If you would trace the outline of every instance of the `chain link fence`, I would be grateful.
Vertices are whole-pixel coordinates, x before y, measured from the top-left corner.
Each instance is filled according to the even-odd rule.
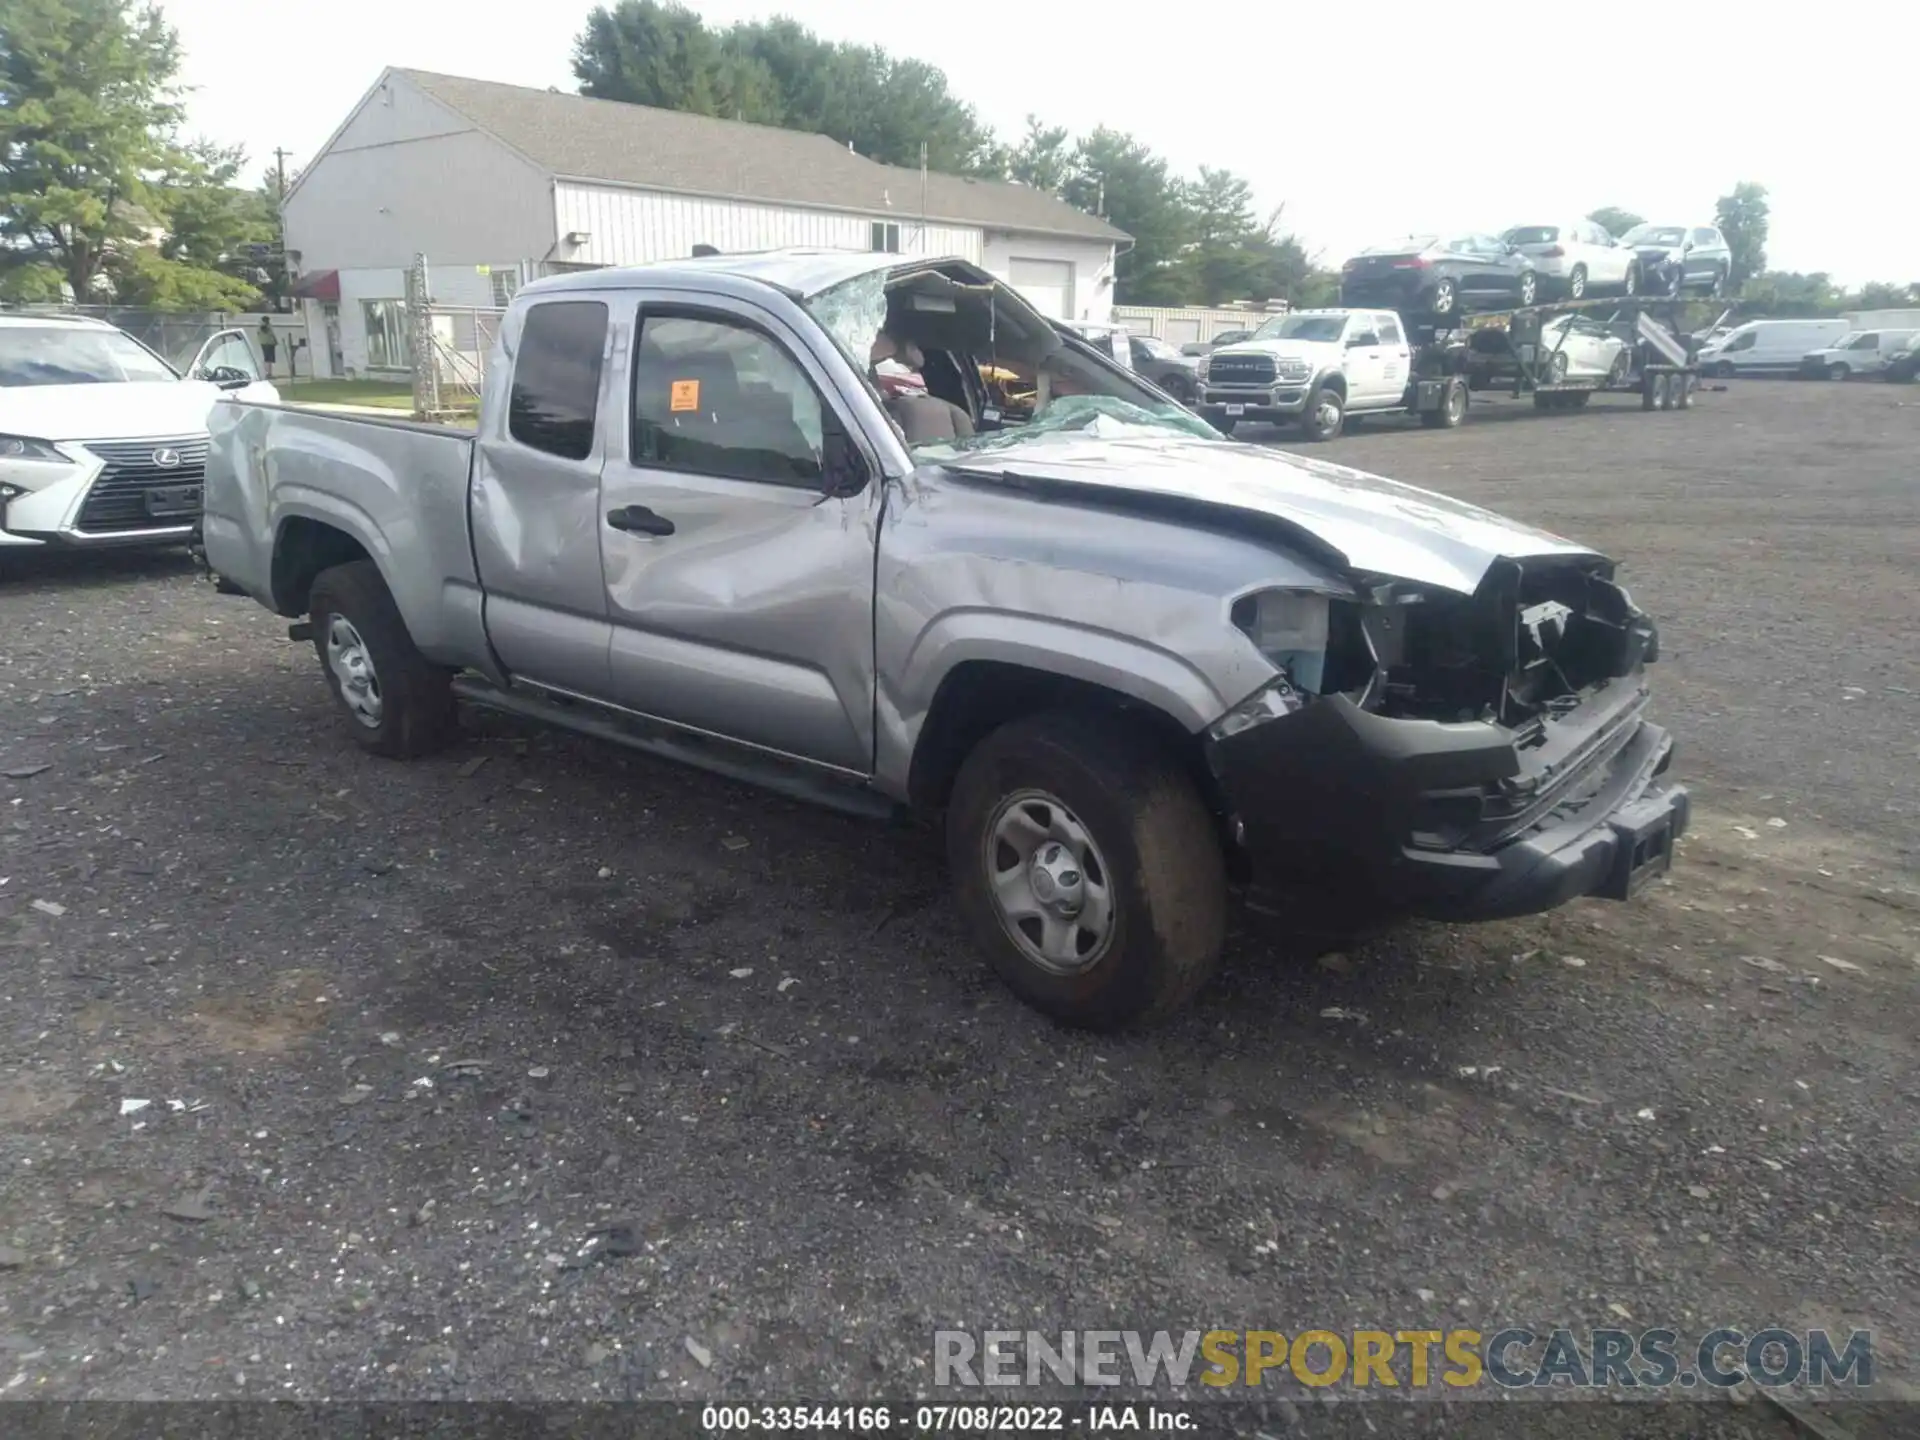
[[[489,361],[506,311],[492,308],[460,308],[435,305],[428,308],[426,353],[432,372],[434,403],[428,412],[437,415],[470,416],[478,411]],[[416,375],[416,402],[419,397],[419,379]]]

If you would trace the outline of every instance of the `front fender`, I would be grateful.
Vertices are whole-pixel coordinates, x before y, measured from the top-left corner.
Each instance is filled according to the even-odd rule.
[[[1174,651],[1090,625],[1055,618],[981,609],[947,611],[919,633],[896,672],[880,675],[876,691],[876,782],[882,790],[901,798],[908,794],[912,757],[943,681],[958,667],[971,662],[995,662],[1067,678],[1114,692],[1161,712],[1189,732],[1201,731],[1231,704],[1198,667]],[[1250,661],[1245,683],[1249,689],[1261,682]]]

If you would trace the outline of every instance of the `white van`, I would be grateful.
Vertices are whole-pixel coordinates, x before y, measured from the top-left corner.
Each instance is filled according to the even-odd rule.
[[[1913,330],[1870,330],[1848,334],[1831,346],[1812,351],[1802,359],[1800,371],[1809,377],[1843,381],[1855,376],[1880,374],[1895,356],[1903,352],[1912,342],[1917,332]]]
[[[1702,373],[1725,377],[1740,374],[1796,374],[1802,359],[1812,351],[1836,344],[1850,329],[1842,319],[1813,320],[1758,320],[1742,324],[1702,346],[1698,360]]]

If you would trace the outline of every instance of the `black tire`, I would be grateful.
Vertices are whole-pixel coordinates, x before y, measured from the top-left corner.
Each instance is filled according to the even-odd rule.
[[[1713,372],[1716,377],[1723,379],[1734,378],[1737,369],[1731,361],[1721,360],[1715,364]]]
[[[1592,391],[1578,391],[1565,394],[1566,406],[1570,409],[1582,409],[1587,407],[1592,397]]]
[[[1555,351],[1549,355],[1546,364],[1546,372],[1545,383],[1558,384],[1565,380],[1568,367],[1568,358],[1564,351]]]
[[[1468,386],[1460,379],[1456,377],[1447,381],[1440,404],[1436,409],[1421,413],[1421,423],[1428,428],[1456,428],[1464,422],[1469,406]]]
[[[1538,277],[1534,271],[1527,270],[1519,277],[1518,302],[1521,307],[1529,307],[1535,304],[1538,297]]]
[[[1568,299],[1579,300],[1586,298],[1588,281],[1587,270],[1584,265],[1576,265],[1570,273],[1567,286]]]
[[[1436,317],[1451,317],[1458,308],[1458,291],[1456,282],[1448,277],[1441,277],[1435,283],[1433,295],[1428,307],[1429,314]]]
[[[1642,276],[1640,266],[1637,260],[1629,264],[1623,287],[1623,294],[1628,297],[1638,295]]]
[[[1726,293],[1730,277],[1730,270],[1726,267],[1720,267],[1715,271],[1707,292],[1709,297],[1716,298],[1722,297]]]
[[[1654,398],[1654,410],[1665,411],[1671,408],[1673,393],[1673,375],[1663,374],[1655,377]]]
[[[1341,435],[1345,420],[1345,398],[1338,390],[1319,384],[1310,392],[1299,422],[1302,438],[1315,443],[1329,441]]]
[[[1609,389],[1616,389],[1625,385],[1631,372],[1631,355],[1624,349],[1616,358],[1609,371],[1606,383]]]
[[[1832,381],[1844,382],[1850,378],[1852,372],[1849,365],[1844,362],[1833,362],[1826,368],[1826,378]]]
[[[1180,374],[1171,374],[1162,382],[1161,387],[1171,397],[1183,406],[1191,406],[1197,398],[1197,391],[1193,382]]]
[[[1683,263],[1674,263],[1671,268],[1671,272],[1667,280],[1666,294],[1670,297],[1679,297],[1685,292],[1685,269]]]
[[[1694,377],[1686,372],[1674,375],[1671,402],[1672,409],[1687,410],[1693,408],[1694,386]]]
[[[1167,1015],[1188,1000],[1213,973],[1225,935],[1227,900],[1225,865],[1211,817],[1191,781],[1143,730],[1099,712],[1054,711],[1014,721],[989,735],[967,758],[956,780],[947,815],[947,844],[960,916],[998,975],[1026,1002],[1064,1024],[1102,1031]],[[1026,922],[1007,920],[994,896],[990,872],[1020,863],[1020,853],[995,835],[996,823],[1022,791],[1041,796],[1026,803],[1049,815],[1059,805],[1092,841],[1080,858],[1090,882],[1099,863],[1112,915],[1104,944],[1085,968],[1065,974],[1046,968],[1012,937]]]
[[[314,646],[329,688],[350,734],[364,750],[391,758],[415,758],[442,749],[457,732],[457,715],[451,688],[451,672],[429,663],[417,650],[375,563],[368,559],[325,569],[314,581],[309,602]],[[358,641],[361,658],[368,664],[377,716],[369,718],[363,698],[358,705],[348,697],[333,656],[336,646],[350,658],[347,633]],[[335,619],[344,620],[348,632],[336,632]]]
[[[1209,423],[1224,436],[1231,436],[1238,421],[1233,418],[1210,419]]]

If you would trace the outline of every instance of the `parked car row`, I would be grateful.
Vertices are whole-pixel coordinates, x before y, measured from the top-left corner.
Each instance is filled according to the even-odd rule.
[[[1713,226],[1640,225],[1617,239],[1590,219],[1564,224],[1515,226],[1499,237],[1477,233],[1449,236],[1418,234],[1369,248],[1346,261],[1342,269],[1341,304],[1352,307],[1391,306],[1405,315],[1444,320],[1459,313],[1531,306],[1540,298],[1581,299],[1605,289],[1627,296],[1645,293],[1679,295],[1690,290],[1717,296],[1729,287],[1732,255],[1723,234]]]

